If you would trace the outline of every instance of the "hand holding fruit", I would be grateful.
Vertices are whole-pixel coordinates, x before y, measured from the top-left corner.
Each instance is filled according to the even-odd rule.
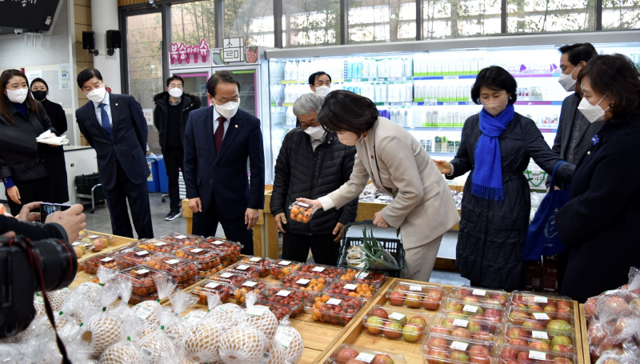
[[[319,200],[318,199],[314,200],[312,200],[304,198],[297,198],[296,200],[297,202],[301,202],[309,205],[315,208],[316,209],[322,209],[323,207]]]

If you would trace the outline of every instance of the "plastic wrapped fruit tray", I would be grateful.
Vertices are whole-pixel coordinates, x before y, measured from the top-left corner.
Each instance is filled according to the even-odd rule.
[[[240,260],[239,263],[242,264],[255,266],[260,267],[265,269],[262,274],[264,275],[259,278],[264,278],[268,276],[269,274],[269,268],[272,263],[272,260],[267,258],[257,257],[244,257],[246,258]]]
[[[303,274],[316,278],[324,278],[325,280],[332,279],[339,279],[345,272],[343,268],[332,266],[316,264],[304,264],[297,272]]]
[[[369,334],[374,335],[381,335],[389,339],[403,339],[408,342],[413,343],[420,341],[428,332],[430,317],[427,313],[421,313],[411,310],[400,310],[390,307],[375,306],[363,317],[363,325]]]
[[[157,288],[154,280],[154,276],[165,274],[145,266],[138,265],[134,267],[122,270],[117,274],[123,277],[128,277],[131,279],[132,287],[132,293],[141,296],[145,296],[157,291]]]
[[[161,240],[155,239],[147,239],[137,244],[137,247],[143,249],[156,252],[168,254],[183,246],[177,243],[173,243]]]
[[[176,233],[167,235],[161,237],[160,240],[162,240],[173,243],[177,243],[181,245],[188,246],[196,246],[201,243],[206,239],[201,236],[195,235]]]
[[[200,269],[198,272],[198,276],[202,279],[208,278],[212,275],[224,270],[224,266],[221,264],[218,265],[213,267],[209,270],[204,270]]]
[[[223,282],[230,285],[235,288],[239,287],[246,281],[250,279],[250,276],[240,272],[230,272],[227,270],[212,274],[209,279],[218,281]]]
[[[501,324],[494,322],[485,320],[484,316],[469,316],[459,313],[452,313],[450,314],[437,314],[431,323],[431,333],[454,338],[459,337],[466,338],[470,338],[477,341],[493,341],[497,342],[500,336],[500,332]]]
[[[132,294],[129,301],[129,305],[135,305],[141,302],[148,301],[157,301],[158,299],[158,292],[154,292],[148,295],[139,295],[132,293]]]
[[[497,356],[500,364],[516,363],[523,364],[576,364],[579,363],[575,354],[567,352],[563,353],[559,352],[554,352],[543,350],[543,348],[537,345],[531,346],[512,346],[504,343],[500,348],[500,351]]]
[[[422,309],[434,311],[437,311],[440,307],[446,292],[442,287],[433,285],[411,283],[407,282],[397,281],[392,284],[386,294],[387,299],[390,304],[394,306],[403,306],[416,309]]]
[[[121,249],[113,254],[114,257],[117,261],[118,266],[121,268],[128,268],[136,266],[144,263],[151,253],[150,251],[136,246],[125,249]]]
[[[267,268],[257,265],[246,264],[241,262],[232,265],[225,270],[229,273],[240,274],[256,279],[262,278],[267,276],[268,274]]]
[[[386,280],[388,276],[388,273],[379,272],[364,270],[349,269],[345,269],[345,273],[339,277],[341,280],[352,283],[364,283],[377,286],[379,288]]]
[[[285,277],[296,271],[301,267],[300,263],[279,259],[281,260],[276,260],[272,262],[269,268],[269,273],[274,279],[281,280]]]
[[[266,281],[249,278],[239,286],[234,288],[233,293],[234,298],[237,304],[241,305],[245,303],[246,299],[246,294],[253,292],[257,294],[262,290],[270,286]]]
[[[574,334],[568,332],[563,335],[550,336],[548,332],[543,330],[537,330],[525,329],[519,326],[512,324],[507,324],[503,333],[503,342],[515,347],[536,347],[540,350],[558,353],[576,353],[576,339]]]
[[[79,270],[84,270],[88,274],[96,274],[99,267],[103,266],[106,268],[114,269],[118,269],[117,261],[111,254],[107,253],[106,254],[102,254],[87,259],[79,263]]]
[[[115,239],[111,236],[98,234],[92,234],[90,235],[86,235],[78,240],[79,241],[84,243],[88,243],[92,245],[92,252],[98,252],[111,245],[112,245]]]
[[[448,298],[441,304],[440,313],[450,314],[454,313],[463,314],[464,316],[478,318],[483,317],[483,319],[489,322],[498,324],[502,322],[505,315],[505,311],[503,307],[499,305],[487,305],[474,302],[457,300],[452,298]]]
[[[223,263],[226,267],[240,260],[240,256],[242,247],[242,244],[228,240],[214,237],[210,237],[205,239],[202,243],[198,244],[199,247],[205,248],[213,250],[219,254],[223,257]]]
[[[170,255],[153,252],[145,260],[143,264],[157,270],[165,272],[170,275],[173,279],[179,283],[190,279],[197,276],[199,268],[196,264],[186,259],[180,258]]]
[[[331,295],[323,294],[323,295],[316,297],[305,306],[305,311],[311,314],[313,320],[323,322],[344,326],[348,324],[362,307],[363,305],[363,300],[357,298],[338,295]]]
[[[325,362],[325,364],[344,364],[348,362],[360,364],[361,363],[373,363],[396,364],[406,364],[405,358],[401,355],[383,352],[363,347],[346,344],[340,344]]]
[[[326,281],[322,278],[315,278],[300,274],[292,274],[281,279],[282,285],[287,288],[292,288],[312,292],[320,292],[324,291],[327,286],[334,282],[330,280]]]
[[[310,292],[288,288],[281,286],[271,286],[260,291],[259,295],[259,299],[285,305],[291,309],[291,319],[304,311],[305,304],[314,299],[319,295]]]
[[[537,311],[533,311],[529,308],[523,309],[516,306],[509,307],[507,322],[521,327],[528,330],[545,331],[551,336],[568,335],[574,334],[574,315],[565,315],[553,314]]]
[[[466,297],[471,297],[477,299],[479,303],[487,305],[498,305],[505,307],[508,302],[507,293],[502,290],[493,290],[482,288],[455,286],[450,291],[448,296],[457,300],[464,301]]]
[[[171,253],[177,257],[186,259],[196,263],[201,271],[210,271],[222,265],[221,260],[219,255],[213,251],[202,248],[194,247],[182,247],[174,251]]]
[[[497,347],[494,342],[486,341],[476,341],[468,339],[458,338],[453,338],[431,333],[425,339],[421,348],[422,352],[426,359],[426,363],[464,363],[468,362],[475,363],[483,363],[487,364],[491,363],[491,357],[496,354]]]
[[[357,297],[367,299],[369,299],[373,296],[377,289],[376,285],[370,285],[362,283],[349,283],[344,281],[338,280],[334,280],[328,284],[324,292],[330,294],[338,294],[346,296]]]
[[[291,307],[273,302],[264,300],[258,300],[254,306],[261,306],[268,307],[273,314],[275,315],[279,322],[286,316],[293,317],[295,316]]]
[[[194,277],[189,279],[178,283],[176,287],[177,290],[181,290],[189,287],[197,283],[200,279],[200,278],[196,276]]]
[[[572,307],[573,301],[568,297],[561,296],[541,295],[533,292],[513,291],[509,304],[510,307],[515,307],[521,310],[525,310],[529,312],[546,312],[552,319],[556,316],[573,316],[573,311]]]
[[[207,295],[216,293],[219,295],[222,302],[226,303],[230,301],[232,287],[225,283],[217,281],[205,280],[192,288],[191,294],[198,296],[199,300],[198,303],[204,305],[208,305]]]

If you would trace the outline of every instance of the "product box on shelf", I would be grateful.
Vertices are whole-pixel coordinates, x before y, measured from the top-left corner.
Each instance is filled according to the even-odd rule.
[[[231,272],[226,270],[219,272],[215,273],[208,277],[208,279],[219,281],[226,283],[230,285],[235,288],[239,287],[246,281],[250,279],[249,275],[239,272]]]
[[[269,272],[274,279],[280,280],[284,277],[296,271],[301,267],[301,263],[294,262],[287,260],[279,259],[272,262],[269,268]]]
[[[194,247],[182,247],[173,251],[172,255],[189,260],[197,264],[201,271],[209,271],[213,270],[218,271],[223,269],[220,256],[216,252],[202,248]]]
[[[222,302],[225,303],[229,302],[231,295],[232,287],[229,285],[223,282],[208,280],[208,279],[201,282],[191,289],[191,293],[199,298],[198,304],[199,303],[203,305],[208,305],[207,295],[216,293],[219,295]]]
[[[157,291],[157,288],[154,280],[154,276],[162,275],[166,274],[142,265],[138,265],[131,268],[127,268],[118,272],[119,276],[127,278],[130,278],[132,285],[132,293],[133,293],[139,296],[145,296]]]
[[[266,301],[274,302],[289,307],[291,310],[292,318],[296,316],[304,311],[305,304],[314,299],[319,295],[317,294],[306,291],[280,286],[271,286],[260,291],[259,295],[259,299]]]
[[[486,320],[484,316],[479,315],[471,316],[470,317],[460,313],[441,314],[436,315],[431,323],[431,328],[430,332],[441,335],[454,338],[461,338],[472,339],[478,341],[493,341],[497,342],[500,336],[501,323],[492,321]]]
[[[493,290],[482,288],[471,287],[455,286],[449,291],[449,297],[468,303],[478,303],[488,305],[499,305],[503,307],[508,303],[507,293],[502,290]]]
[[[388,273],[384,272],[372,271],[367,270],[345,269],[345,273],[340,277],[341,280],[353,283],[365,283],[370,285],[374,285],[380,287],[386,281],[388,277]]]
[[[380,351],[369,348],[345,344],[340,344],[323,364],[344,364],[348,362],[360,364],[361,363],[373,363],[396,364],[406,364],[404,356]]]
[[[574,312],[572,306],[572,302],[568,297],[548,296],[543,296],[526,292],[516,292],[512,293],[506,320],[510,323],[517,325],[527,329],[539,331],[546,331],[550,336],[569,335],[575,332],[575,325]]]
[[[78,267],[79,270],[84,270],[85,273],[90,274],[96,274],[99,267],[103,266],[106,268],[114,269],[118,269],[117,262],[112,253],[105,253],[95,256],[91,257],[79,262]]]
[[[198,266],[193,262],[189,260],[171,255],[152,252],[146,259],[143,264],[150,267],[167,273],[175,280],[179,283],[190,279],[198,275]]]
[[[317,297],[305,305],[305,311],[311,314],[313,320],[323,322],[344,326],[348,324],[362,307],[365,303],[360,299],[352,297],[347,297],[339,295],[330,295],[324,294]]]
[[[331,266],[316,264],[304,264],[297,272],[316,278],[333,279],[339,279],[344,273],[344,269],[336,266]]]
[[[403,338],[405,341],[413,343],[420,341],[429,330],[429,323],[431,318],[428,314],[410,310],[401,310],[394,308],[379,306],[376,305],[363,317],[363,324],[369,334],[374,335],[381,335],[389,339],[396,339]]]
[[[340,294],[346,296],[350,296],[368,299],[372,297],[378,288],[378,287],[374,285],[370,285],[363,283],[351,283],[340,280],[336,280],[328,284],[326,290],[325,288],[325,293],[332,294]]]
[[[574,354],[570,352],[553,352],[548,350],[544,350],[544,347],[538,345],[528,346],[512,346],[508,344],[503,344],[499,350],[499,355],[497,355],[500,364],[518,363],[525,364],[578,364],[578,357]]]
[[[322,278],[315,278],[302,274],[296,274],[298,273],[286,276],[281,279],[282,284],[284,287],[297,289],[305,291],[316,292],[320,292],[324,291],[327,286],[334,282],[331,280],[326,280]]]
[[[426,359],[426,363],[464,363],[468,362],[475,363],[491,363],[491,359],[496,353],[497,347],[496,343],[489,341],[478,341],[462,338],[453,338],[433,333],[430,333],[423,342],[422,348],[422,352]]]
[[[536,330],[528,329],[512,324],[507,324],[503,333],[503,343],[507,343],[514,346],[536,347],[545,351],[564,353],[576,353],[576,338],[574,334],[569,332],[565,332],[561,335],[551,336],[546,330]]]
[[[391,305],[398,306],[403,306],[411,308],[419,308],[433,311],[437,311],[439,309],[446,292],[442,287],[433,285],[413,283],[400,281],[394,282],[386,293],[387,299]]]
[[[148,239],[140,242],[136,247],[150,251],[168,254],[177,249],[182,247],[182,244],[177,243],[173,243],[157,239]]]
[[[173,243],[176,243],[187,246],[196,246],[205,240],[205,238],[201,236],[196,235],[177,233],[166,235],[159,238],[162,240]]]
[[[505,314],[505,309],[500,305],[488,304],[484,304],[473,302],[467,302],[448,297],[442,304],[440,311],[447,314],[458,313],[468,317],[475,316],[483,316],[486,321],[497,323],[502,322]]]

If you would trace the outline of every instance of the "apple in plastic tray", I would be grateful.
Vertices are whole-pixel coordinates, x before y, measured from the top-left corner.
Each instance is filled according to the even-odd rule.
[[[192,293],[193,294],[199,297],[199,303],[207,306],[207,294],[218,293],[222,302],[226,303],[230,300],[231,294],[231,287],[223,282],[212,281],[210,280],[206,280],[199,285],[193,288]]]
[[[467,339],[461,337],[449,338],[434,334],[430,334],[426,340],[422,350],[425,355],[428,363],[444,363],[450,360],[460,362],[465,362],[489,364],[495,344],[491,342],[484,341],[484,342]]]
[[[577,364],[575,356],[568,352],[552,352],[546,349],[546,347],[540,343],[533,343],[528,346],[515,346],[506,344],[501,347],[499,357],[501,363],[509,364],[510,363],[532,364],[539,363],[568,364]]]
[[[362,283],[350,283],[342,281],[336,281],[329,284],[326,290],[326,293],[357,297],[368,299],[374,294],[378,287]]]
[[[573,334],[565,333],[565,335],[557,335],[553,336],[543,330],[536,330],[528,329],[512,324],[508,324],[504,330],[504,342],[514,346],[526,346],[531,343],[538,342],[543,343],[553,352],[574,352],[575,347],[574,346],[575,338]]]
[[[318,278],[331,279],[336,279],[340,277],[343,273],[343,269],[338,267],[334,267],[322,265],[312,264],[303,265],[299,270],[300,273],[311,275]]]
[[[457,334],[464,330],[468,332],[470,338],[480,341],[494,341],[497,339],[496,335],[501,324],[486,320],[484,316],[477,315],[469,317],[459,313],[452,313],[450,314],[438,314],[433,320],[430,332],[447,336],[451,336],[456,329]]]
[[[363,305],[362,301],[356,298],[325,294],[315,298],[310,304],[309,311],[312,315],[312,320],[344,326],[350,322],[354,316]]]
[[[178,258],[170,255],[166,255],[158,253],[155,253],[148,257],[143,264],[157,270],[166,272],[174,279],[180,282],[193,278],[198,274],[198,266],[194,263],[185,259]]]
[[[497,290],[489,290],[480,288],[458,287],[453,287],[450,293],[450,296],[458,300],[464,301],[464,299],[468,297],[477,298],[479,303],[485,305],[497,305],[505,307],[508,301],[507,297],[506,292]]]
[[[294,274],[285,277],[281,279],[282,286],[301,290],[305,291],[320,292],[325,290],[327,282],[322,278],[315,278],[300,274]]]
[[[357,360],[356,359],[361,353],[357,350],[351,347],[345,346],[343,343],[343,347],[334,352],[331,356],[326,363],[337,364],[367,364],[365,361]],[[373,360],[368,364],[397,364],[390,355],[382,353],[370,351],[367,351],[368,354],[374,355]]]
[[[375,307],[364,316],[363,323],[369,333],[373,335],[383,334],[386,338],[395,339],[402,337],[409,342],[418,342],[426,332],[429,319],[423,315],[399,312],[379,306],[373,306]]]
[[[512,307],[509,313],[508,320],[510,323],[521,326],[525,329],[529,330],[546,331],[552,336],[562,335],[564,333],[569,334],[573,334],[572,317],[571,315],[552,315],[542,312],[538,312],[530,313],[526,311],[515,309]]]
[[[236,304],[240,305],[245,303],[246,299],[246,294],[253,292],[257,294],[262,290],[267,287],[267,283],[263,281],[259,280],[247,280],[246,283],[236,287],[233,292],[234,298],[236,300]],[[249,283],[257,283],[254,285]]]
[[[548,314],[552,319],[556,316],[569,316],[573,315],[573,302],[569,299],[558,297],[550,297],[531,294],[513,293],[510,306],[529,313],[538,312],[543,312]]]
[[[309,292],[278,286],[273,286],[262,290],[259,294],[259,299],[284,305],[290,307],[293,313],[296,315],[304,311],[304,304],[317,296]]]
[[[443,303],[442,311],[448,313],[459,313],[468,317],[477,316],[483,316],[485,320],[494,323],[498,323],[502,322],[504,311],[501,306],[491,305],[485,305],[478,302],[470,301],[469,300],[461,301],[450,298]]]
[[[390,304],[396,306],[405,306],[411,308],[420,308],[434,311],[438,310],[445,293],[444,289],[438,286],[420,285],[401,282],[402,283],[392,286],[387,294],[387,298]]]

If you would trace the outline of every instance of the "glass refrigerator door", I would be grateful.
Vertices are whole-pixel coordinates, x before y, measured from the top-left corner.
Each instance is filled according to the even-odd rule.
[[[184,79],[184,92],[190,94],[195,95],[200,98],[201,103],[202,107],[208,106],[207,90],[206,85],[210,75],[209,71],[201,71],[194,73],[175,73]]]
[[[258,106],[257,102],[258,100],[256,83],[257,85],[257,69],[253,68],[249,69],[226,69],[236,75],[240,82],[240,104],[239,108],[259,118]],[[216,69],[217,71],[222,69]]]

